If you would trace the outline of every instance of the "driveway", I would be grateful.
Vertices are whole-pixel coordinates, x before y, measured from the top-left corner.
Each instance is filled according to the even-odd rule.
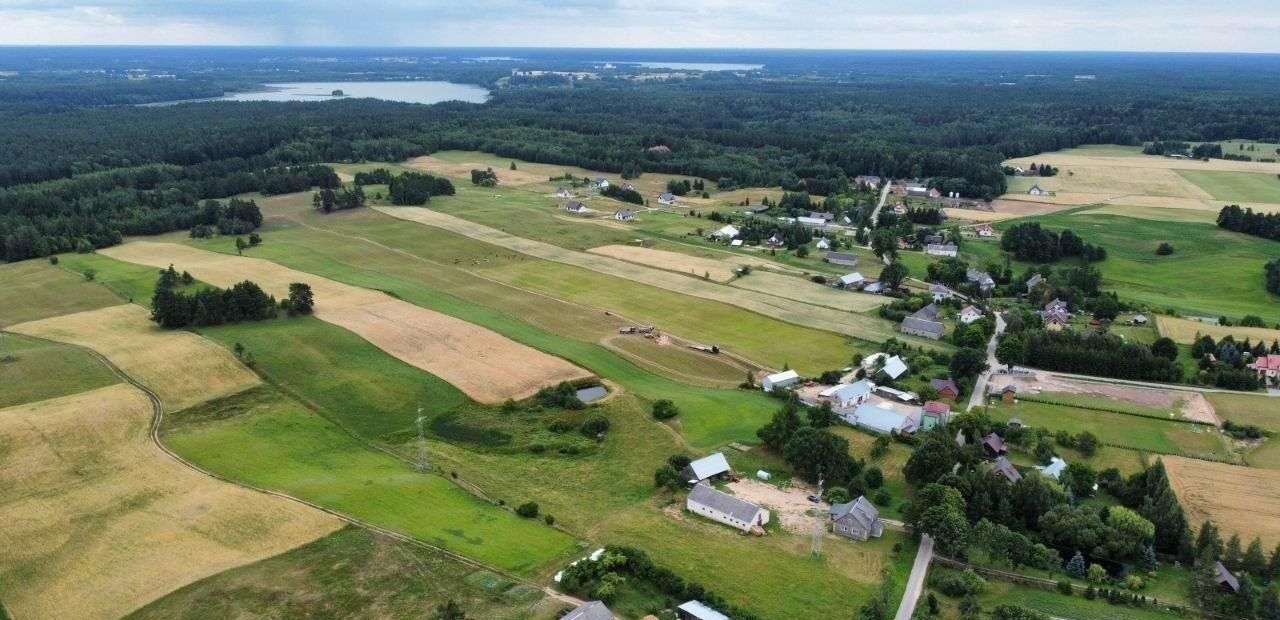
[[[933,539],[927,534],[922,534],[920,544],[902,600],[895,616],[895,620],[911,620],[923,588],[927,571],[933,556]]]
[[[987,370],[980,374],[975,383],[967,409],[971,409],[982,404],[991,375],[999,364],[995,354],[999,338],[1007,326],[999,312],[994,313],[995,321],[995,331],[987,346]]]

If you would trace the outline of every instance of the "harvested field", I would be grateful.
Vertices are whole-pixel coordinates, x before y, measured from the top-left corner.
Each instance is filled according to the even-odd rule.
[[[662,375],[676,378],[692,385],[721,388],[733,388],[743,381],[746,373],[757,371],[756,367],[733,359],[725,354],[717,355],[698,352],[676,343],[662,344],[640,336],[628,335],[617,335],[602,339],[601,345],[642,367]]]
[[[1237,533],[1246,541],[1256,535],[1262,539],[1264,548],[1270,548],[1280,542],[1280,471],[1244,467],[1170,456],[1164,456],[1163,460],[1175,493],[1186,510],[1189,521],[1197,527],[1206,520],[1213,520],[1226,534]]]
[[[161,452],[147,437],[152,411],[148,398],[134,387],[119,385],[0,411],[0,487],[0,581],[5,585],[5,603],[18,618],[117,618],[183,586],[228,569],[270,557],[329,534],[342,526],[338,519],[299,504],[220,482],[188,469]]]
[[[1186,344],[1193,344],[1197,335],[1208,335],[1217,340],[1229,335],[1239,341],[1249,338],[1253,343],[1261,339],[1268,343],[1280,337],[1280,330],[1259,327],[1221,326],[1189,319],[1165,316],[1156,316],[1157,325],[1160,335],[1170,338],[1179,343]]]
[[[757,270],[746,276],[734,280],[731,285],[736,287],[768,294],[810,304],[855,312],[862,312],[880,307],[888,302],[888,298],[864,293],[839,290],[801,278]]]
[[[889,322],[765,294],[703,281],[614,259],[566,249],[547,243],[518,237],[499,230],[449,215],[418,207],[374,207],[378,211],[400,218],[439,228],[525,254],[606,274],[679,293],[732,305],[793,324],[831,331],[875,342],[900,335]]]
[[[1009,219],[1046,214],[1066,209],[1068,205],[1048,203],[1038,201],[1003,198],[992,201],[993,210],[989,211],[973,209],[943,208],[948,218],[980,222],[991,222]]]
[[[51,265],[45,260],[30,260],[21,262],[0,265],[0,323],[0,327],[13,324],[119,304],[123,300],[104,287],[88,281],[80,275]]]
[[[168,411],[177,411],[203,402],[237,393],[258,384],[259,378],[237,361],[229,351],[197,335],[186,331],[162,330],[149,320],[149,312],[138,305],[127,304],[15,325],[9,329],[15,332],[92,348],[157,393]]]
[[[726,262],[712,259],[696,257],[681,253],[636,246],[608,245],[589,249],[588,252],[660,269],[701,277],[706,274],[709,279],[718,282],[727,282],[735,277],[734,266]]]
[[[1007,385],[1016,385],[1020,393],[1042,401],[1070,406],[1114,410],[1152,417],[1174,417],[1175,413],[1186,419],[1217,425],[1219,421],[1212,406],[1202,393],[1191,391],[1165,390],[1131,385],[1076,380],[1037,370],[1030,377],[1001,374],[992,374],[989,385],[992,394],[997,393]]]
[[[475,160],[464,160],[460,161],[443,159],[438,156],[423,156],[412,159],[405,163],[407,167],[435,174],[459,178],[470,178],[470,170],[492,168],[498,178],[499,187],[494,190],[500,192],[502,186],[524,186],[547,183],[550,177],[563,174],[565,167],[543,164],[526,164],[513,170],[499,162],[497,157],[479,154]],[[479,161],[483,157],[489,161]],[[510,159],[502,159],[509,164]]]
[[[531,396],[540,388],[563,381],[589,377],[590,373],[564,360],[510,340],[498,334],[462,320],[401,301],[380,292],[363,289],[287,268],[265,260],[216,253],[176,244],[145,242],[131,242],[102,252],[123,261],[156,266],[178,265],[203,281],[226,288],[249,277],[277,297],[286,295],[289,282],[306,282],[311,286],[316,298],[315,317],[350,330],[399,359],[446,380],[478,402],[493,404]]]
[[[0,408],[35,402],[68,395],[117,383],[120,379],[97,358],[85,350],[67,345],[15,334],[0,334],[0,358],[9,354],[13,359],[6,361],[0,359],[0,397]]]
[[[1061,177],[1070,168],[1084,167],[1091,168],[1122,168],[1187,170],[1228,171],[1280,173],[1280,163],[1247,162],[1212,159],[1208,162],[1192,159],[1182,159],[1145,155],[1138,153],[1131,156],[1098,155],[1079,152],[1050,152],[1022,158],[1012,159],[1008,163],[1024,165],[1034,162],[1049,163],[1063,171],[1056,178]]]

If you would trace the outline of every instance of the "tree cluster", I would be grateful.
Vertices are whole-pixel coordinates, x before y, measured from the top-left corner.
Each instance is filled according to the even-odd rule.
[[[162,327],[170,329],[215,325],[274,318],[279,307],[275,299],[251,281],[243,281],[226,290],[202,287],[192,293],[181,292],[182,279],[172,266],[160,273],[152,299],[152,319]]]
[[[1113,334],[1067,330],[1056,332],[1037,329],[1027,329],[1019,332],[1005,333],[995,353],[1002,364],[1023,365],[1056,371],[1144,381],[1177,382],[1183,378],[1183,369],[1176,361],[1155,355],[1149,346],[1127,341]]]
[[[1038,222],[1026,222],[1014,226],[1004,233],[1001,239],[1001,248],[1012,254],[1014,258],[1020,261],[1044,264],[1055,262],[1063,258],[1077,258],[1087,262],[1098,262],[1106,259],[1106,252],[1103,248],[1086,243],[1070,229],[1057,233],[1042,228]]]
[[[454,195],[456,191],[451,182],[445,178],[423,173],[409,171],[391,178],[388,187],[389,198],[393,204],[402,206],[419,205],[425,204],[431,196]]]
[[[1217,225],[1224,229],[1273,240],[1280,240],[1280,213],[1260,212],[1255,212],[1250,208],[1242,208],[1237,205],[1228,205],[1221,209],[1217,218]]]

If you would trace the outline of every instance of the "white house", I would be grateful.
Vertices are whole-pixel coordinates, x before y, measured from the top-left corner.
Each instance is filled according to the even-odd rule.
[[[825,227],[827,220],[822,218],[818,218],[807,216],[801,216],[796,218],[796,222],[803,225],[814,227]]]
[[[1043,475],[1051,477],[1058,480],[1060,476],[1065,470],[1068,464],[1064,460],[1054,455],[1048,465],[1042,466],[1036,466],[1036,468]]]
[[[929,290],[935,303],[948,299],[950,299],[956,296],[956,292],[943,284],[937,283],[932,283]]]
[[[1027,191],[1028,195],[1037,196],[1041,196],[1046,195],[1049,193],[1038,185],[1034,185]]]
[[[606,189],[610,186],[610,182],[606,179],[602,177],[597,177],[592,180],[592,187],[598,190],[602,190]]]
[[[661,193],[658,198],[658,202],[663,205],[675,205],[677,200],[675,195],[671,193]]]
[[[730,224],[729,224],[712,233],[713,237],[728,239],[732,239],[738,236],[740,233],[739,229]]]
[[[957,245],[951,244],[932,243],[925,246],[925,253],[929,255],[948,257],[956,257],[958,253]]]
[[[614,214],[614,218],[619,221],[629,222],[634,220],[636,213],[633,209],[625,208],[619,210]]]
[[[716,476],[730,471],[730,467],[723,453],[717,452],[691,462],[682,472],[690,484],[695,484]]]
[[[572,197],[572,194],[568,188],[564,187],[559,187],[556,192],[556,196],[559,198],[568,198]]]
[[[841,287],[846,288],[857,288],[865,282],[864,276],[858,272],[854,272],[839,277],[838,281]]]
[[[797,372],[792,370],[785,371],[768,375],[762,380],[762,387],[764,391],[769,392],[776,388],[784,388],[794,384],[799,380],[799,376]]]
[[[826,250],[830,249],[830,244],[824,236],[823,238],[819,238],[815,245],[816,249],[821,250]]]
[[[680,620],[730,620],[729,617],[721,613],[701,602],[697,600],[691,600],[682,604],[677,607],[677,618]]]
[[[970,324],[979,319],[983,316],[983,312],[979,309],[972,305],[968,305],[959,312],[958,319],[965,324]]]
[[[587,207],[581,201],[570,201],[563,206],[566,212],[577,214],[585,213],[587,211]]]
[[[689,511],[709,519],[731,526],[747,533],[756,527],[762,527],[769,522],[769,511],[759,506],[715,489],[704,482],[694,486],[686,499],[686,507]]]
[[[831,405],[833,409],[846,409],[863,404],[870,396],[875,385],[866,379],[850,384],[838,384],[820,392],[819,396],[826,399]]]

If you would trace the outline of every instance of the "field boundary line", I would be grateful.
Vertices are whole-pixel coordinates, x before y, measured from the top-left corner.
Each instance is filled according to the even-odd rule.
[[[237,487],[291,501],[325,513],[344,522],[399,541],[443,554],[466,565],[479,570],[486,570],[507,578],[515,582],[539,589],[547,595],[570,604],[581,605],[582,601],[508,572],[445,548],[430,544],[415,537],[360,519],[284,492],[272,490],[229,478],[202,467],[171,450],[160,438],[160,431],[164,416],[163,403],[159,395],[126,372],[96,350],[80,345],[36,337],[40,339],[82,349],[100,361],[122,380],[141,392],[148,398],[152,408],[152,417],[148,434],[152,443],[166,455],[184,467],[203,475]],[[0,329],[0,333],[12,333]]]
[[[1018,396],[1018,400],[1043,404],[1069,407],[1087,410],[1142,418],[1184,424],[1218,428],[1212,423],[1181,417],[1163,417],[1096,406],[1075,404],[1048,399],[1039,398],[1035,395]]]

